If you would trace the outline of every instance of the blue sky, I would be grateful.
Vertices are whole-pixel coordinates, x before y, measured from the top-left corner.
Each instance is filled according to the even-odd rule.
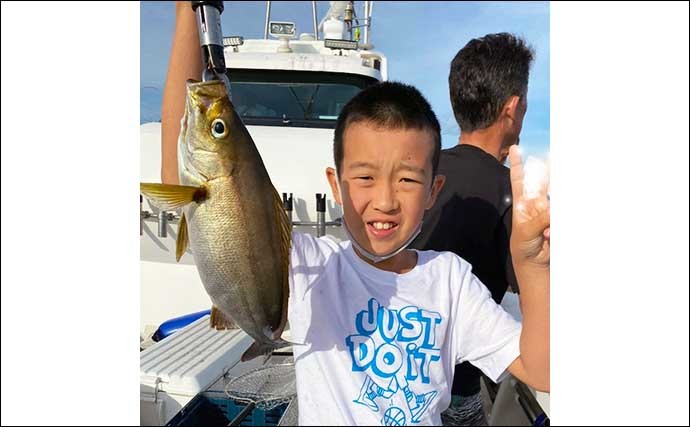
[[[544,156],[549,150],[550,107],[549,44],[549,2],[374,2],[371,39],[376,50],[385,54],[389,62],[389,79],[400,81],[416,86],[430,102],[442,126],[443,148],[457,144],[459,129],[454,119],[449,99],[447,78],[450,62],[458,50],[473,38],[496,32],[511,32],[524,38],[537,52],[531,71],[527,113],[521,135],[521,146],[526,153]],[[141,2],[141,122],[156,121],[160,119],[160,105],[174,27],[175,9],[174,2],[148,2]],[[244,2],[226,1],[221,19],[224,35],[241,35],[247,38],[263,38],[266,1]],[[296,22],[297,33],[314,32],[311,20],[311,2],[288,2],[272,1],[271,19]],[[318,1],[317,8],[319,21],[330,5],[328,1]],[[363,15],[361,2],[355,2],[359,16]]]

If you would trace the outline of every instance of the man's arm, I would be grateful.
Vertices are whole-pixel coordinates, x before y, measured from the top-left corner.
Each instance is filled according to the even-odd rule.
[[[517,147],[511,147],[510,156],[512,189],[513,193],[513,225],[511,239],[511,250],[515,272],[520,288],[520,302],[523,319],[520,341],[520,356],[508,367],[508,371],[523,382],[540,391],[549,391],[550,384],[550,209],[547,194],[548,181],[544,182],[537,198],[526,199],[523,194],[523,181],[524,175],[522,162]]]
[[[166,81],[163,95],[161,115],[161,137],[162,161],[161,178],[163,183],[170,184],[179,184],[177,152],[177,142],[180,131],[180,121],[183,115],[186,95],[186,80],[191,79],[200,80],[202,72],[202,62],[196,17],[189,1],[178,1],[176,5],[176,23]]]

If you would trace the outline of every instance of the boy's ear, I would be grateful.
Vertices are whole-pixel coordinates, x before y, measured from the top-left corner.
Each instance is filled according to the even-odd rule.
[[[328,167],[326,170],[326,175],[332,191],[333,197],[337,204],[342,206],[342,200],[340,192],[338,186],[337,172],[334,168]]]
[[[425,205],[425,210],[430,209],[434,204],[445,182],[446,178],[444,175],[436,175],[436,176],[432,185],[430,194]]]

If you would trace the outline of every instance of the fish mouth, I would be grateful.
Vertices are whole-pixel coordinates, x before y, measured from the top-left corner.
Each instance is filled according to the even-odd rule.
[[[209,99],[229,98],[225,85],[221,80],[199,81],[187,80],[187,91],[193,101],[198,104],[203,100],[206,101]]]
[[[392,221],[370,221],[366,223],[366,228],[369,234],[377,238],[386,238],[396,233],[399,227],[399,223]]]
[[[217,86],[221,87],[223,92],[227,92],[224,83],[220,80],[214,80],[202,81],[193,79],[189,79],[185,82],[187,83],[187,87],[201,87],[208,86],[210,87]]]

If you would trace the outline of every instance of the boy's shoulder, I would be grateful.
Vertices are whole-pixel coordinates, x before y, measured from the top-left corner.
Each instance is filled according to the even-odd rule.
[[[303,255],[308,258],[313,258],[322,255],[337,253],[341,251],[344,245],[331,236],[327,235],[321,237],[317,237],[311,234],[292,231],[291,247],[292,251]]]
[[[420,250],[414,249],[418,254],[418,266],[425,269],[429,269],[443,272],[447,272],[451,275],[464,275],[472,271],[472,265],[467,261],[458,255],[449,251]]]
[[[473,278],[472,268],[471,264],[453,252],[447,251],[421,250],[416,250],[418,254],[417,268],[420,270],[417,273],[416,277],[424,277],[423,282],[432,285],[426,289],[442,295],[441,299],[456,304],[465,290],[472,286]]]

